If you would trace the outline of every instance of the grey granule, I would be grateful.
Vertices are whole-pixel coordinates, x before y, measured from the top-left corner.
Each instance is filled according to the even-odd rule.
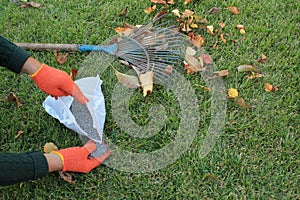
[[[84,105],[74,100],[71,105],[70,109],[74,116],[76,120],[76,121],[81,128],[83,130],[88,134],[88,138],[84,137],[83,136],[83,140],[88,141],[89,139],[93,139],[100,140],[101,138],[98,133],[96,129],[93,126],[93,120],[91,115],[86,105]],[[90,155],[93,157],[99,157],[103,155],[106,151],[106,145],[100,143],[96,143],[96,150]]]

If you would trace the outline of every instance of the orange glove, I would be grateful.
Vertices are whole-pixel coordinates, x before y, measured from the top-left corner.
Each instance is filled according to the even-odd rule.
[[[73,147],[50,152],[59,156],[63,163],[62,173],[66,171],[75,172],[89,173],[90,171],[101,164],[111,153],[109,150],[100,157],[89,158],[89,154],[96,150],[96,145],[94,141],[90,140],[90,141],[86,143],[83,147]]]
[[[46,93],[57,98],[59,96],[66,96],[70,95],[72,96],[78,101],[83,104],[87,104],[85,103],[88,102],[88,98],[84,96],[79,87],[78,87],[67,73],[58,69],[53,68],[45,64],[42,64],[40,68],[33,74],[29,75],[39,88]]]

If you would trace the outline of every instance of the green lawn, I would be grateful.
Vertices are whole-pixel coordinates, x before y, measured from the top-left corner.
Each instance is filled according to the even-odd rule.
[[[194,84],[205,84],[200,75],[185,75],[192,86],[199,101],[200,118],[198,131],[189,149],[176,161],[161,169],[145,173],[126,172],[102,165],[88,174],[71,173],[76,184],[72,185],[59,178],[58,173],[53,173],[43,178],[25,183],[0,188],[0,199],[300,199],[300,183],[299,96],[299,51],[300,5],[298,1],[287,0],[221,1],[197,1],[193,4],[183,5],[183,1],[178,1],[168,9],[192,10],[217,28],[221,21],[227,23],[223,33],[229,34],[226,44],[220,43],[216,49],[212,48],[216,41],[217,35],[212,36],[205,31],[199,31],[205,38],[205,50],[212,56],[217,70],[229,70],[229,75],[223,78],[226,89],[237,88],[241,97],[254,108],[248,109],[241,108],[231,99],[227,100],[226,120],[224,130],[213,149],[205,158],[199,158],[202,143],[210,121],[210,94]],[[157,11],[148,16],[143,10],[151,5],[150,0],[124,0],[80,1],[36,0],[41,4],[40,8],[21,8],[8,0],[1,0],[0,5],[0,34],[15,42],[49,43],[99,44],[116,34],[114,28],[123,26],[125,22],[132,24],[144,24],[150,21]],[[24,152],[34,150],[42,151],[43,145],[47,142],[53,142],[60,148],[83,145],[77,134],[65,127],[46,113],[41,104],[48,95],[41,92],[25,74],[17,75],[1,68],[0,75],[0,152]],[[164,104],[167,120],[161,131],[149,138],[139,139],[126,134],[114,121],[112,111],[115,107],[111,94],[117,80],[111,67],[104,70],[99,69],[103,82],[102,86],[106,101],[107,116],[105,127],[105,133],[108,139],[120,147],[135,152],[150,152],[165,146],[176,136],[174,132],[180,124],[180,105],[172,93],[157,85],[152,94],[144,98],[140,89],[136,90],[130,101],[129,107],[132,119],[141,126],[148,124],[149,118],[149,109],[154,104]],[[71,68],[79,69],[89,54],[76,52],[71,53],[67,62],[62,65],[56,62],[55,57],[51,51],[33,51],[33,57],[54,67],[70,72]],[[250,80],[243,73],[237,72],[236,68],[243,64],[254,64],[263,69],[263,77]],[[24,105],[18,109],[15,103],[8,102],[4,99],[11,93],[16,94]],[[266,92],[263,87],[267,82],[280,89],[275,92]],[[227,6],[237,6],[242,12],[238,15],[233,15],[227,10]],[[234,28],[236,24],[243,24],[246,28],[246,34],[242,35]],[[126,17],[117,17],[127,5],[128,11]],[[220,10],[215,14],[209,14],[208,11],[215,6]],[[265,63],[256,62],[264,54],[268,57]],[[14,137],[18,130],[25,131],[19,138]]]

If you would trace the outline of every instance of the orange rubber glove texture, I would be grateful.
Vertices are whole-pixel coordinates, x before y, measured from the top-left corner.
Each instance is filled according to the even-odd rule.
[[[100,157],[90,158],[89,157],[90,153],[91,153],[96,150],[96,145],[94,141],[90,140],[90,141],[86,143],[83,147],[74,147],[58,150],[60,151],[52,151],[51,153],[57,154],[61,159],[63,163],[63,167],[62,172],[78,172],[87,173],[91,171],[93,169],[101,164],[111,153],[109,150]]]
[[[66,72],[63,71],[49,66],[45,64],[40,65],[42,66],[33,74],[29,76],[32,78],[32,79],[40,89],[41,90],[46,93],[57,98],[59,96],[66,96],[70,95],[72,96],[78,101],[83,104],[87,104],[85,103],[88,102],[88,98],[84,96],[80,89]]]

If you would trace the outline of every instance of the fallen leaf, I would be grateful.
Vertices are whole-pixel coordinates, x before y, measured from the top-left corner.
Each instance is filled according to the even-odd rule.
[[[264,88],[266,92],[271,92],[273,88],[273,87],[270,83],[266,83]]]
[[[180,17],[181,17],[180,11],[177,9],[175,9],[171,11],[175,16]]]
[[[170,6],[171,5],[175,4],[174,0],[170,0],[167,2]]]
[[[144,12],[148,14],[150,14],[154,11],[156,10],[156,5],[152,5],[154,6],[151,6],[146,9],[144,9]]]
[[[125,7],[122,11],[118,16],[121,17],[127,16],[126,15],[128,12],[128,7]]]
[[[163,73],[167,75],[172,73],[173,69],[173,66],[169,65],[168,66],[164,68]]]
[[[240,12],[238,8],[233,6],[228,6],[228,8],[231,12],[232,13],[236,15],[238,15]]]
[[[240,98],[237,98],[236,102],[237,104],[238,105],[243,108],[246,109],[252,108],[252,106],[248,105],[242,97],[238,97]]]
[[[220,34],[220,38],[224,44],[225,42],[226,44],[226,38],[225,40],[224,34]]]
[[[207,28],[207,32],[213,35],[214,35],[214,29],[213,25],[210,25],[205,28]]]
[[[218,12],[220,10],[216,7],[211,8],[208,12],[211,14],[214,14]]]
[[[22,8],[26,8],[30,7],[35,8],[39,8],[41,5],[32,1],[31,2],[27,2],[21,5]]]
[[[46,153],[50,153],[52,151],[57,151],[58,149],[58,148],[54,143],[50,142],[48,143],[46,143],[43,148],[43,152]]]
[[[185,0],[184,5],[186,5],[192,2],[192,0]]]
[[[74,80],[78,72],[79,71],[73,68],[71,68],[70,75],[71,79]]]
[[[185,69],[189,72],[187,72],[188,74],[193,73],[197,73],[197,72],[205,70],[204,66],[203,68],[203,63],[200,62],[203,60],[199,60],[193,56],[189,55],[185,55],[185,63],[186,61]]]
[[[14,94],[10,94],[10,95],[6,97],[6,101],[10,102],[15,101],[17,103],[17,107],[21,107],[23,105],[17,96],[13,93]]]
[[[265,63],[267,59],[266,55],[262,54],[261,58],[257,60],[259,61],[257,62],[264,63]]]
[[[228,98],[237,98],[238,96],[238,90],[234,88],[232,88],[228,89],[228,93],[227,91],[228,95]]]
[[[75,183],[72,179],[72,175],[70,173],[59,171],[59,176],[65,181],[71,184],[75,184]]]
[[[136,88],[140,87],[139,79],[135,76],[125,74],[120,72],[116,70],[115,73],[116,76],[120,83],[124,86],[128,88]]]
[[[204,45],[205,41],[204,37],[203,37],[200,35],[196,33],[190,32],[188,35],[190,43],[194,45],[199,48]]]
[[[143,92],[143,95],[145,98],[148,93],[152,93],[153,89],[153,81],[154,75],[153,71],[149,71],[147,72],[139,75],[139,78]]]
[[[210,55],[206,54],[204,54],[200,55],[200,56],[204,63],[208,64],[212,64],[213,62],[213,61]]]
[[[248,72],[247,77],[248,79],[261,78],[262,76],[262,74],[253,72]]]
[[[274,92],[278,91],[280,89],[276,86],[274,86],[272,90]]]
[[[217,71],[213,73],[216,74],[220,77],[223,77],[228,75],[229,74],[228,70],[219,70],[221,71]]]
[[[20,130],[18,130],[16,136],[15,134],[15,138],[18,138],[20,135],[24,133],[24,131]]]
[[[234,27],[240,30],[241,29],[245,29],[244,25],[239,24]]]
[[[219,25],[222,29],[223,28],[225,27],[225,23],[224,22],[220,22]]]
[[[196,50],[191,47],[188,46],[186,50],[186,55],[194,56],[196,54]]]
[[[196,84],[194,85],[202,88],[206,91],[211,91],[211,89],[205,86],[203,86],[199,84]]]
[[[55,56],[58,63],[63,64],[66,62],[69,54],[68,51],[64,56],[63,54],[58,52],[55,50],[53,51]]]
[[[237,71],[240,72],[258,72],[256,73],[260,72],[260,69],[257,67],[253,65],[247,64],[243,64],[245,65],[241,65],[237,67]]]
[[[217,39],[215,43],[213,46],[214,49],[218,47],[219,43],[219,41]]]
[[[246,34],[246,33],[245,29],[240,29],[240,33],[242,34]]]
[[[151,0],[152,3],[163,4],[163,5],[167,5],[167,4],[166,0]]]

